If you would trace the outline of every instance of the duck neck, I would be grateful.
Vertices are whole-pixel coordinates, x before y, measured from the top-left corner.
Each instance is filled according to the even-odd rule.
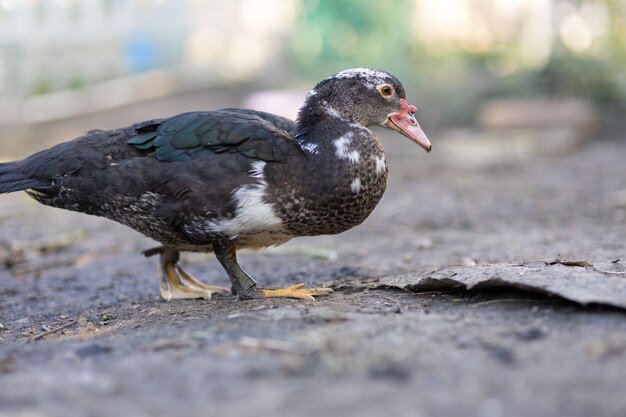
[[[363,173],[373,169],[379,173],[384,169],[386,171],[385,157],[382,145],[374,133],[362,125],[351,121],[330,108],[321,106],[316,108],[308,108],[304,111],[301,111],[295,136],[295,140],[299,145],[310,164],[306,163],[302,166],[313,167],[314,171],[322,168],[322,172],[331,172],[338,174],[342,172]]]
[[[370,130],[361,124],[356,122],[336,109],[326,100],[315,95],[313,91],[308,94],[304,104],[298,114],[296,132],[295,130],[294,140],[302,146],[312,143],[320,145],[324,142],[331,136],[338,136],[349,131],[362,130],[371,134]]]

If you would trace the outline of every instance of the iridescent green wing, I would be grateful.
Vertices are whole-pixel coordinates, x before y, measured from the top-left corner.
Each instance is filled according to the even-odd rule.
[[[281,162],[285,160],[289,152],[293,148],[292,135],[295,125],[287,119],[261,112],[230,109],[216,110],[218,111],[184,113],[158,122],[149,124],[136,129],[136,134],[126,143],[138,149],[153,152],[159,160],[165,162],[189,160],[224,153],[239,153],[247,157],[267,161]]]

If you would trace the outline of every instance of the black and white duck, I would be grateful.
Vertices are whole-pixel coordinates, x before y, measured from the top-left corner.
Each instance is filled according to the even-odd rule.
[[[342,71],[321,81],[307,94],[296,121],[256,110],[227,108],[213,111],[189,112],[163,119],[141,122],[125,128],[106,131],[98,130],[17,161],[0,164],[0,194],[23,190],[42,204],[109,218],[130,227],[159,242],[163,246],[146,251],[146,255],[159,254],[162,272],[160,287],[162,298],[167,299],[210,297],[212,293],[231,291],[241,299],[279,297],[308,299],[333,292],[327,288],[306,289],[299,285],[283,289],[262,289],[237,263],[236,250],[242,248],[257,249],[284,243],[294,237],[341,233],[363,222],[376,206],[385,191],[388,171],[386,159],[380,141],[368,127],[383,126],[399,132],[429,152],[431,144],[415,119],[416,108],[406,102],[405,90],[397,78],[386,71],[361,68]],[[190,275],[178,262],[180,251],[213,252],[229,276],[233,288],[208,286]]]

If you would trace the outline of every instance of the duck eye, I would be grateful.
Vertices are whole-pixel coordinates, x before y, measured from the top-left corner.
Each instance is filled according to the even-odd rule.
[[[392,95],[393,93],[393,87],[390,85],[384,85],[380,88],[380,92],[383,97],[388,97]]]

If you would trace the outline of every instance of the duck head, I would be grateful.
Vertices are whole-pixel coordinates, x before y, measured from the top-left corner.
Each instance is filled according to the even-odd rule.
[[[385,71],[363,68],[356,68],[342,71],[319,82],[308,94],[304,105],[300,112],[299,118],[300,122],[307,117],[306,111],[307,107],[320,107],[324,111],[333,115],[342,117],[366,127],[377,125],[391,129],[405,136],[430,153],[432,147],[430,142],[414,116],[417,110],[415,106],[407,103],[404,87],[396,77]]]

